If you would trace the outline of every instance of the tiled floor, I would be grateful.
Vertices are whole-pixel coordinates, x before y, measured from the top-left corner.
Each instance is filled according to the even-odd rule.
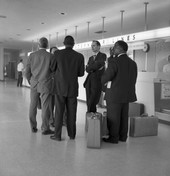
[[[35,134],[31,133],[28,119],[29,97],[29,88],[24,87],[20,88],[16,87],[16,82],[11,81],[9,82],[0,82],[0,176],[170,176],[170,126],[159,124],[158,132],[158,136],[152,137],[129,138],[127,143],[112,144],[102,143],[102,149],[90,149],[86,147],[86,136],[84,131],[85,115],[86,107],[85,103],[80,102],[78,103],[77,124],[77,135],[75,141],[69,140],[65,127],[63,127],[63,136],[64,140],[60,142],[53,141],[47,136],[42,136],[40,129],[41,123],[40,111],[38,111],[38,125],[39,131]]]

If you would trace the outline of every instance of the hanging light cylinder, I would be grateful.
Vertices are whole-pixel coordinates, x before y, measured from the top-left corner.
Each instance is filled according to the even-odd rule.
[[[65,38],[67,35],[67,29],[65,29]]]
[[[123,13],[126,11],[122,10],[120,11],[121,13],[121,35],[123,35]]]
[[[145,30],[148,30],[147,19],[147,7],[149,3],[150,2],[144,2],[145,10]]]
[[[49,45],[48,43],[49,49],[51,46],[51,34],[49,34],[49,43],[48,41]]]
[[[56,47],[58,47],[58,38],[59,32],[56,32]]]
[[[32,47],[31,52],[35,51],[34,50],[34,40],[32,40]]]
[[[39,49],[39,38],[37,38],[37,52]]]
[[[102,17],[102,40],[104,37],[104,31],[105,33],[104,28],[104,23],[105,17]]]
[[[75,26],[75,43],[77,43],[77,30],[78,26]]]
[[[89,34],[90,30],[89,29],[90,25],[90,21],[88,21],[87,24],[87,41],[89,41]]]

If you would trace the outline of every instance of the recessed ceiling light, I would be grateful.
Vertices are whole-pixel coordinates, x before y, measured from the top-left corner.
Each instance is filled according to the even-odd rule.
[[[41,22],[41,24],[46,24],[43,22]]]
[[[67,15],[65,12],[60,12],[59,14],[64,16]]]
[[[17,36],[21,36],[21,34],[17,34]]]
[[[0,15],[0,18],[6,18],[8,17],[4,15]]]
[[[25,29],[28,31],[32,30],[28,28],[29,29]]]

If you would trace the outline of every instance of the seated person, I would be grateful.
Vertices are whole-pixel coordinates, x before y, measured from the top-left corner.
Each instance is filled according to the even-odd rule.
[[[164,64],[163,71],[165,73],[169,72],[170,74],[170,54],[168,57],[168,61],[169,63],[165,65]]]

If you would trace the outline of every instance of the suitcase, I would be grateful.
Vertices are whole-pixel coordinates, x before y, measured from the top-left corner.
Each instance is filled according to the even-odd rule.
[[[129,136],[134,137],[153,136],[156,136],[158,133],[158,118],[155,116],[143,116],[145,117],[140,116],[138,117],[131,117],[130,120],[130,125]]]
[[[85,123],[85,132],[89,131],[88,130],[88,120],[87,119],[92,117],[94,114],[93,112],[86,112]]]
[[[87,118],[88,129],[87,132],[87,147],[90,148],[100,148],[101,146],[101,128],[102,118],[102,114],[100,113],[93,113],[93,115],[91,117]]]
[[[102,136],[107,136],[108,134],[107,121],[107,112],[105,111],[103,112],[102,121]]]
[[[144,112],[144,104],[135,102],[136,103],[129,103],[129,117],[134,117],[142,115]]]

